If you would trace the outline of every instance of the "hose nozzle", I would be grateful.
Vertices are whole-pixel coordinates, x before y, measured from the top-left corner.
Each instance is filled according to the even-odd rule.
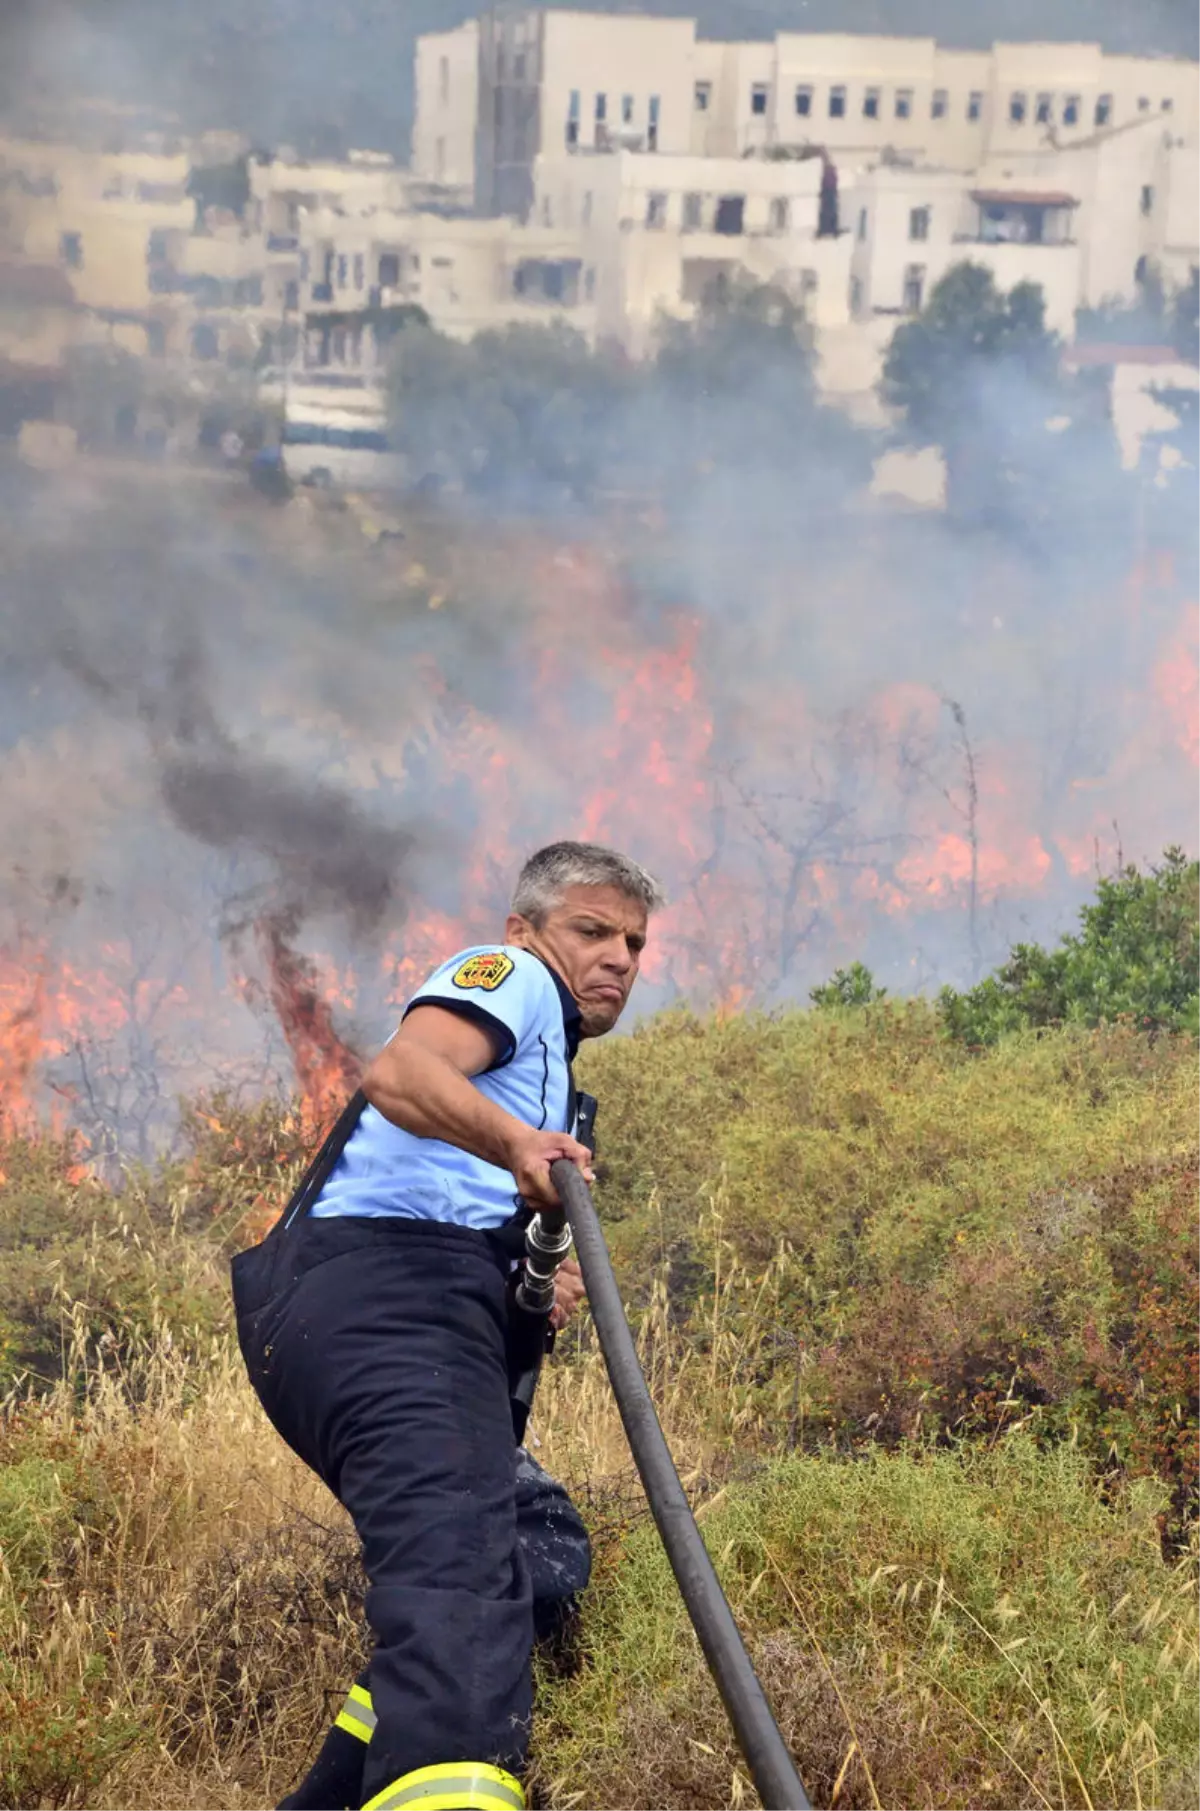
[[[519,1306],[530,1313],[548,1315],[554,1306],[556,1274],[570,1250],[572,1241],[570,1230],[562,1211],[535,1214],[526,1231],[525,1240],[526,1247],[521,1279],[516,1288],[516,1299]]]

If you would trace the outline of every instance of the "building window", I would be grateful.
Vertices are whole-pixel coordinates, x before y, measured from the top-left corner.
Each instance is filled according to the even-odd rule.
[[[982,91],[971,91],[968,98],[967,109],[967,120],[972,121],[977,121],[981,118],[983,101]]]
[[[1011,124],[1016,125],[1023,123],[1026,117],[1027,109],[1027,96],[1022,92],[1018,91],[1010,94],[1009,109],[1009,119]]]
[[[812,111],[813,89],[810,85],[800,85],[795,89],[794,104],[796,116],[809,117]]]
[[[1149,110],[1150,106],[1149,98],[1145,96],[1140,96],[1137,104],[1139,112],[1144,112]]]
[[[1112,115],[1113,98],[1111,94],[1102,94],[1096,99],[1094,115],[1094,122],[1097,127],[1106,126],[1110,122]]]
[[[650,95],[648,105],[648,116],[647,149],[652,152],[657,151],[660,116],[660,97],[656,95]]]
[[[310,274],[310,258],[307,250],[302,250],[300,254],[299,265],[299,277],[302,282],[307,282]]]
[[[364,287],[365,267],[365,262],[363,253],[357,253],[354,257],[354,286],[356,290],[360,290]]]
[[[913,90],[908,88],[897,89],[895,100],[895,118],[906,120],[912,116]]]
[[[880,114],[880,90],[876,88],[867,88],[864,93],[863,110],[863,118],[878,119]]]
[[[933,91],[931,103],[931,119],[938,120],[946,118],[948,113],[948,91],[940,88]]]
[[[849,309],[852,317],[857,317],[862,307],[862,281],[856,276],[852,276],[849,285]]]
[[[621,111],[623,124],[628,125],[634,120],[634,99],[632,95],[627,94],[622,97]]]
[[[741,195],[719,197],[717,204],[714,225],[715,232],[723,235],[738,236],[742,234],[743,228],[745,198]]]
[[[594,109],[594,117],[597,124],[603,124],[607,117],[607,94],[598,92],[595,96]]]
[[[346,255],[342,254],[337,256],[337,285],[339,289],[345,289],[348,275],[348,260]]]
[[[449,57],[442,55],[439,60],[439,103],[444,106],[448,102],[449,90]]]
[[[288,280],[285,286],[284,297],[284,312],[295,312],[299,307],[299,283],[295,280]]]
[[[865,241],[867,237],[868,225],[868,210],[865,206],[859,209],[856,235],[859,242]]]
[[[1035,116],[1036,124],[1047,125],[1052,122],[1053,110],[1053,98],[1051,94],[1043,92],[1038,94],[1036,101]]]
[[[925,266],[913,264],[906,266],[904,276],[903,305],[906,312],[918,313],[922,306],[924,286],[926,271]]]
[[[830,88],[829,103],[829,118],[844,118],[846,110],[846,88],[841,85],[836,85]]]
[[[1080,95],[1068,95],[1064,101],[1063,112],[1063,125],[1068,126],[1073,126],[1077,124],[1080,116]]]
[[[60,235],[60,258],[71,269],[81,269],[83,264],[83,254],[82,235],[77,232],[65,232]]]
[[[513,57],[513,79],[517,82],[524,82],[526,73],[526,56],[524,51],[516,51]]]
[[[712,84],[708,81],[697,81],[694,87],[694,105],[696,111],[705,112],[709,110],[712,90]]]
[[[648,228],[659,229],[665,227],[667,220],[667,195],[663,192],[651,192],[647,198],[645,222]]]
[[[1161,108],[1163,112],[1172,112],[1174,103],[1172,97],[1164,97],[1161,103]]]
[[[782,234],[787,232],[789,224],[789,208],[788,199],[781,197],[775,197],[770,200],[768,217],[769,231],[774,234]]]
[[[1142,215],[1147,217],[1153,212],[1154,198],[1154,190],[1152,185],[1147,184],[1142,186],[1140,198],[1140,211]]]
[[[931,209],[927,206],[910,209],[908,236],[911,241],[924,241],[928,240],[931,214]]]
[[[565,134],[566,145],[570,148],[578,145],[580,110],[580,90],[570,91]]]
[[[400,262],[398,253],[385,253],[380,256],[378,263],[378,282],[381,288],[389,288],[397,286],[399,282],[399,266]]]
[[[768,84],[756,83],[751,87],[751,114],[757,116],[763,116],[767,113],[768,91]]]
[[[703,199],[702,194],[693,192],[685,194],[683,199],[682,224],[684,231],[699,231],[702,225]]]

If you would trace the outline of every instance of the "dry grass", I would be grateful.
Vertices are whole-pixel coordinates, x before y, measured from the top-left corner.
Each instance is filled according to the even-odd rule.
[[[1196,1542],[1179,1512],[1193,1501],[1195,1419],[1194,1048],[1106,1033],[1026,1041],[976,1060],[937,1043],[919,1011],[840,1024],[798,1015],[757,1028],[672,1020],[604,1055],[613,1241],[664,1428],[761,1674],[817,1804],[1171,1808],[1195,1802]],[[33,1315],[15,1284],[0,1300],[0,1347],[54,1361],[60,1379],[34,1397],[15,1388],[0,1416],[0,1804],[22,1807],[256,1807],[275,1803],[303,1771],[360,1660],[362,1639],[356,1547],[339,1509],[266,1426],[230,1341],[221,1228],[281,1189],[296,1143],[260,1114],[157,1178],[139,1178],[119,1200],[72,1184],[62,1155],[33,1145],[8,1151],[0,1253],[40,1281]],[[754,1800],[647,1515],[599,1355],[585,1321],[548,1367],[533,1424],[542,1460],[574,1488],[598,1550],[578,1675],[541,1680],[533,1788],[545,1806],[734,1806]],[[768,1119],[786,1121],[795,1174],[763,1145]],[[1165,1560],[1158,1519],[1171,1503],[1176,1548]]]
[[[1105,1498],[1075,1450],[1040,1451],[1021,1434],[981,1451],[755,1459],[756,1417],[749,1391],[729,1384],[753,1370],[743,1317],[728,1314],[736,1273],[707,1302],[712,1351],[679,1346],[661,1278],[639,1337],[668,1433],[734,1605],[816,1802],[861,1805],[1175,1806],[1190,1803],[1196,1629],[1194,1552],[1171,1569],[1162,1560],[1153,1513],[1162,1493],[1143,1483]],[[335,1505],[271,1434],[225,1342],[198,1361],[153,1338],[118,1370],[80,1334],[68,1382],[36,1405],[9,1406],[0,1443],[0,1537],[6,1553],[0,1583],[0,1802],[16,1806],[248,1807],[274,1803],[300,1773],[359,1661],[361,1634],[354,1544]],[[549,1375],[536,1422],[543,1460],[574,1481],[597,1534],[598,1566],[580,1675],[544,1681],[535,1752],[535,1789],[547,1806],[717,1806],[754,1801],[636,1488],[597,1350],[587,1339]]]

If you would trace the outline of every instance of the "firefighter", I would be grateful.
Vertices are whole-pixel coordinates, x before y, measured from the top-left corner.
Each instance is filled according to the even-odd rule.
[[[628,858],[597,845],[558,842],[532,856],[518,879],[502,943],[461,951],[435,972],[409,1003],[399,1030],[365,1073],[362,1094],[310,1173],[312,1185],[264,1244],[234,1260],[239,1335],[252,1382],[275,1428],[346,1506],[361,1541],[374,1652],[345,1709],[365,1745],[360,1802],[367,1811],[426,1805],[439,1811],[520,1811],[531,1702],[533,1591],[518,1531],[516,1470],[506,1351],[506,1283],[512,1255],[501,1233],[524,1210],[557,1203],[549,1165],[564,1157],[591,1180],[591,1151],[573,1137],[575,1095],[571,1066],[579,1040],[611,1031],[627,1003],[661,891],[649,873]],[[560,1273],[556,1315],[562,1320],[582,1294],[577,1272]]]

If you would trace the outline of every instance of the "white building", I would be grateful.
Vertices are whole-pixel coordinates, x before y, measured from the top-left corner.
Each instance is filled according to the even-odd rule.
[[[1072,333],[1080,283],[1080,246],[1074,228],[1079,198],[1062,188],[964,178],[963,173],[879,166],[862,174],[852,196],[853,251],[850,262],[850,314],[857,322],[881,315],[901,315],[919,312],[932,288],[951,266],[966,260],[988,267],[1004,291],[1025,280],[1039,284],[1044,292],[1048,326],[1067,336]]]
[[[578,234],[585,270],[593,270],[597,333],[620,342],[636,357],[650,352],[661,316],[688,319],[711,289],[742,275],[761,282],[773,281],[800,302],[814,325],[846,322],[851,239],[838,231],[835,172],[821,157],[773,161],[620,150],[610,154],[544,156],[535,165],[533,219]]]
[[[379,210],[359,218],[320,208],[301,220],[298,316],[303,322],[303,364],[306,369],[373,373],[386,364],[391,339],[417,306],[440,331],[464,340],[481,331],[519,324],[567,324],[591,340],[595,333],[594,271],[586,265],[579,233],[502,218],[445,217],[427,211]]]
[[[785,31],[769,42],[717,42],[698,39],[694,20],[503,7],[449,32],[418,39],[413,165],[428,180],[463,180],[472,144],[477,201],[484,211],[523,214],[532,203],[532,166],[539,155],[622,147],[666,155],[732,156],[812,145],[825,147],[842,167],[891,153],[968,172],[994,156],[1027,157],[1150,117],[1169,122],[1183,138],[1194,138],[1198,123],[1196,64],[1179,59],[1106,56],[1096,43],[998,43],[983,53],[948,49],[930,39]]]
[[[460,185],[473,194],[475,181],[475,143],[478,108],[479,31],[476,21],[469,21],[454,31],[418,37],[415,60],[415,90],[420,102],[414,120],[411,162],[414,172],[434,182]]]

